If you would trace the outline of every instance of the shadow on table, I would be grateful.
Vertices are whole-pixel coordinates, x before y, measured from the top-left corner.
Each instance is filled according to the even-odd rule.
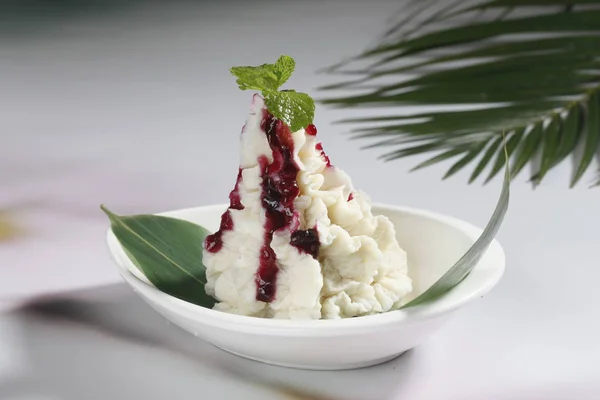
[[[19,347],[25,367],[17,377],[7,382],[0,382],[0,398],[41,395],[47,398],[66,400],[146,399],[176,399],[180,400],[204,398],[275,399],[369,399],[386,400],[401,395],[403,387],[411,378],[411,369],[419,350],[410,350],[395,360],[373,367],[347,371],[309,371],[275,367],[234,356],[192,336],[188,333],[164,320],[124,285],[115,285],[56,298],[40,299],[12,312],[8,318],[18,332]]]

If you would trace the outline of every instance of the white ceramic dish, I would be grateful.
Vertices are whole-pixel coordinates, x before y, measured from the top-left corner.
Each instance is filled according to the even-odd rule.
[[[266,319],[234,315],[200,307],[163,293],[151,285],[128,258],[110,228],[107,234],[108,247],[122,277],[150,306],[174,324],[222,349],[243,357],[270,364],[297,368],[330,370],[349,369],[375,365],[389,360],[414,347],[439,328],[454,312],[487,293],[498,282],[504,271],[505,259],[501,246],[494,240],[477,266],[457,287],[436,301],[409,309],[350,319],[299,321]],[[421,293],[457,261],[479,236],[482,230],[460,220],[427,211],[403,207],[375,205],[372,212],[388,216],[395,225],[399,242],[408,254],[410,275],[414,281],[414,289],[411,298]],[[213,232],[218,228],[221,215],[227,205],[215,205],[175,211],[160,214],[199,223]]]

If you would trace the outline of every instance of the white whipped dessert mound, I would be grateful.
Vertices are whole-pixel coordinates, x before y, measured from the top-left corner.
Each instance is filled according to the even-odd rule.
[[[287,126],[270,115],[266,109],[262,97],[255,95],[241,137],[240,173],[235,188],[230,195],[230,206],[222,217],[220,230],[205,239],[203,259],[207,276],[206,292],[218,300],[214,308],[221,311],[256,317],[294,319],[330,319],[360,316],[384,312],[398,308],[407,294],[412,290],[412,283],[407,274],[407,256],[397,241],[393,224],[384,216],[373,216],[367,194],[353,188],[350,178],[340,169],[331,165],[316,138],[316,128],[312,126],[292,133]]]

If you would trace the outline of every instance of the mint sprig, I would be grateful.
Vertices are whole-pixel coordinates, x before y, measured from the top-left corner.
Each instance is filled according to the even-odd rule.
[[[283,55],[278,58],[275,64],[263,64],[259,66],[247,66],[231,67],[230,72],[237,77],[236,82],[241,90],[256,90],[261,92],[265,100],[266,107],[272,115],[285,123],[294,131],[304,128],[313,122],[315,109],[315,102],[308,94],[289,90],[278,90],[290,78],[295,68],[295,60],[289,56]]]
[[[281,86],[288,80],[294,71],[296,63],[294,59],[290,56],[282,55],[278,59],[274,65],[274,71],[278,79],[277,83],[277,87],[273,88],[273,90],[277,90]]]

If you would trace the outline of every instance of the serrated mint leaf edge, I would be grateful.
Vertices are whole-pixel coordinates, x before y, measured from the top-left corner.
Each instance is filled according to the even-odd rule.
[[[241,90],[255,90],[259,91],[268,90],[277,90],[280,85],[277,86],[280,78],[275,72],[275,68],[274,64],[263,64],[258,66],[238,66],[230,68],[230,73],[236,77],[236,82]],[[261,79],[263,84],[259,84],[262,82],[256,82]]]
[[[278,80],[278,85],[279,85],[277,89],[287,82],[295,70],[296,62],[292,57],[285,55],[281,55],[275,63],[274,66],[274,71],[277,76]]]
[[[315,103],[311,96],[305,93],[291,90],[285,91],[263,91],[263,97],[268,111],[274,116],[288,125],[293,132],[306,128],[309,124],[313,123],[315,110]],[[285,99],[294,106],[289,107],[289,112],[284,112],[280,113],[278,108],[268,106],[270,102],[280,106],[284,103],[280,99]],[[294,99],[301,99],[309,101],[294,101]]]

